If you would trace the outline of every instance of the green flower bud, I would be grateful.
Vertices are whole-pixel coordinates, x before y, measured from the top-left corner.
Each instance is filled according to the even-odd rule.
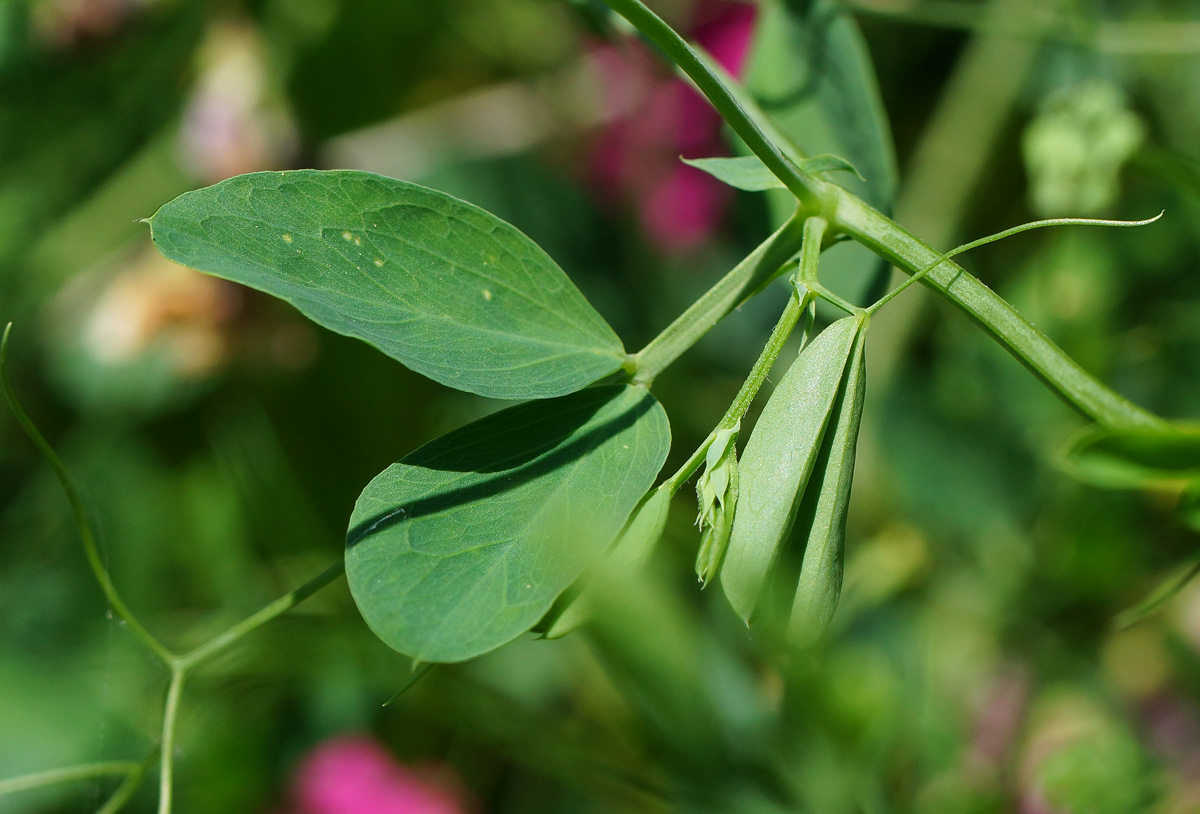
[[[701,540],[696,565],[697,576],[704,586],[716,574],[723,560],[732,528],[739,487],[739,477],[736,450],[736,442],[740,428],[740,421],[734,428],[717,430],[707,450],[704,469],[697,482],[697,492],[699,508],[697,522],[701,530]]]

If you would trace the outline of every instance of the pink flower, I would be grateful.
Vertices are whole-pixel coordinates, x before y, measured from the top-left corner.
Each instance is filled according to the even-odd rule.
[[[731,200],[733,191],[707,174],[679,162],[679,157],[695,158],[727,154],[721,135],[721,118],[705,99],[683,81],[670,75],[658,60],[633,45],[621,53],[606,45],[595,53],[615,120],[593,146],[591,176],[600,193],[611,199],[632,201],[647,237],[664,251],[679,253],[696,248],[716,230]],[[690,30],[693,39],[733,76],[740,75],[753,32],[756,10],[752,4],[722,0],[704,0],[697,5]]]
[[[294,814],[464,814],[468,809],[462,795],[445,782],[445,772],[410,768],[398,762],[376,741],[366,736],[349,735],[330,739],[319,745],[306,756],[297,770],[293,786]]]

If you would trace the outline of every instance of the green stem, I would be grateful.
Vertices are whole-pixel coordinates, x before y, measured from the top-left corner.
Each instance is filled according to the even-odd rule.
[[[965,312],[970,318],[1070,406],[1087,418],[1116,429],[1160,428],[1165,422],[1157,416],[1135,405],[1101,384],[1023,317],[1008,303],[955,263],[942,260],[941,254],[850,193],[840,189],[835,221],[838,228],[908,273],[913,274],[929,269],[921,281]]]
[[[873,314],[913,284],[918,282],[935,268],[950,259],[973,249],[1028,231],[1053,226],[1096,226],[1129,227],[1145,226],[1158,221],[1166,211],[1152,218],[1136,221],[1084,218],[1054,218],[1025,223],[961,245],[941,255],[939,259],[911,275],[895,288],[866,309],[868,314]]]
[[[815,295],[851,315],[859,313],[865,310],[856,306],[818,282],[805,283]]]
[[[603,0],[607,5],[623,17],[666,54],[668,58],[690,78],[747,146],[797,198],[805,208],[813,212],[822,211],[830,198],[831,185],[809,176],[797,167],[751,118],[729,88],[711,68],[707,61],[664,21],[639,0]]]
[[[159,814],[170,814],[172,802],[173,752],[177,716],[185,678],[192,668],[232,645],[248,634],[293,608],[326,586],[344,573],[344,561],[339,561],[314,578],[186,654],[172,658],[169,662],[171,674],[164,710],[162,728]]]
[[[807,289],[802,293],[795,288],[767,342],[747,377],[723,417],[705,440],[679,469],[665,484],[673,496],[700,466],[716,433],[736,426],[745,415],[802,314],[812,301],[814,294]],[[802,281],[815,278],[815,270],[827,223],[822,218],[812,217],[805,222],[800,268],[797,278]]]
[[[638,0],[604,0],[668,55],[693,81],[746,144],[799,199],[806,209],[826,215],[837,228],[911,274],[931,265],[936,265],[921,281],[950,300],[1078,412],[1091,419],[1114,428],[1162,427],[1163,420],[1104,387],[1027,321],[1013,307],[955,264],[938,264],[941,254],[844,189],[806,176],[768,138],[737,101],[720,77],[665,23]]]
[[[116,775],[133,776],[139,769],[139,764],[132,761],[105,761],[67,767],[35,773],[0,781],[0,796],[71,782]]]
[[[79,491],[59,457],[23,409],[12,386],[7,367],[7,349],[12,323],[8,323],[0,340],[0,376],[7,401],[19,424],[43,457],[51,466],[70,505],[89,565],[112,610],[147,647],[165,663],[170,664],[176,656],[149,632],[133,614],[119,594],[104,564],[87,518]]]
[[[280,597],[257,612],[179,658],[175,663],[181,668],[186,670],[204,661],[230,646],[248,634],[290,610],[344,574],[345,566],[344,561],[339,560],[317,576],[294,590]]]
[[[158,814],[170,814],[172,805],[174,746],[179,705],[187,669],[179,664],[172,664],[170,681],[165,701],[161,737],[160,789]]]
[[[648,386],[660,372],[672,363],[722,319],[764,287],[800,248],[803,242],[801,221],[798,215],[786,223],[686,310],[654,339],[632,358],[637,367],[634,382]]]
[[[140,764],[126,778],[100,809],[95,814],[117,814],[133,796],[152,765],[158,752],[154,751]]]

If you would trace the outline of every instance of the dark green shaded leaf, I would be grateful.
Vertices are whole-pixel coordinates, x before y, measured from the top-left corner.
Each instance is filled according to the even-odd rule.
[[[722,588],[734,609],[747,624],[752,618],[793,524],[818,453],[861,323],[855,316],[837,320],[808,344],[780,381],[764,407],[741,458],[739,501],[727,552],[721,571]]]
[[[1070,443],[1065,455],[1066,467],[1073,476],[1092,485],[1109,488],[1138,488],[1200,478],[1200,432],[1190,426],[1161,430],[1114,430],[1099,426],[1084,428]]]
[[[593,388],[558,399],[526,403],[495,414],[427,444],[378,475],[361,494],[350,521],[346,557],[349,587],[368,625],[386,644],[420,661],[453,662],[471,658],[516,638],[543,617],[557,596],[588,566],[615,536],[660,469],[669,447],[669,428],[662,408],[649,392],[631,385]]]
[[[857,440],[866,388],[865,344],[865,322],[857,336],[838,400],[834,407],[832,428],[826,432],[820,455],[809,481],[798,515],[794,532],[803,546],[803,559],[788,629],[789,639],[801,647],[815,643],[827,626],[838,604],[843,580],[845,529],[855,463]]]
[[[306,171],[246,174],[182,196],[162,207],[150,221],[155,245],[167,258],[284,298],[312,320],[336,332],[363,339],[414,370],[451,387],[495,398],[545,398],[572,392],[620,369],[626,358],[619,339],[557,265],[539,247],[512,226],[471,204],[417,185],[362,171]]]

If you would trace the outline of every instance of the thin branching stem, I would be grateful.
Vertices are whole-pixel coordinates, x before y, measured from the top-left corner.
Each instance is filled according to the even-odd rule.
[[[7,350],[12,323],[8,323],[0,340],[0,374],[6,399],[18,423],[53,470],[70,505],[89,565],[112,610],[145,645],[167,665],[177,657],[144,627],[125,603],[114,585],[101,556],[78,489],[60,458],[26,413],[20,403],[10,380],[7,363]]]
[[[780,271],[802,246],[802,218],[798,215],[786,223],[720,280],[638,353],[632,357],[636,370],[633,381],[649,387],[658,374],[692,346],[722,319],[777,277]]]
[[[222,651],[261,626],[287,612],[344,574],[344,562],[340,560],[314,578],[186,654],[178,655],[159,642],[135,617],[119,594],[101,558],[77,487],[60,458],[26,413],[18,400],[8,373],[7,350],[12,324],[8,323],[0,341],[0,377],[6,398],[19,424],[54,471],[72,509],[87,558],[94,576],[114,612],[171,671],[163,715],[160,749],[160,814],[169,814],[172,803],[173,756],[177,716],[185,679],[192,668]],[[153,760],[152,755],[145,764],[114,762],[91,764],[0,782],[0,793],[104,774],[128,774],[127,778],[101,810],[105,814],[117,812],[135,791]]]
[[[160,788],[158,814],[170,814],[172,808],[174,753],[177,719],[187,668],[176,664],[172,668],[164,706],[160,743],[161,754],[160,769]]]
[[[956,264],[942,260],[942,255],[904,228],[845,189],[807,176],[768,137],[721,76],[663,21],[638,0],[604,0],[668,55],[695,83],[730,126],[775,175],[797,196],[806,212],[828,218],[834,233],[844,233],[911,275],[932,266],[919,281],[945,296],[1078,413],[1111,428],[1151,428],[1164,426],[1163,419],[1125,399],[1096,380],[1001,297]]]
[[[817,264],[827,225],[824,219],[812,216],[804,224],[800,266],[797,275],[798,285],[794,287],[783,312],[773,329],[765,346],[729,407],[712,432],[679,469],[664,484],[674,495],[695,472],[703,462],[709,446],[719,431],[733,428],[741,421],[757,394],[801,316],[811,303],[815,294],[805,286],[804,280],[815,279]]]
[[[0,796],[62,784],[111,776],[132,775],[139,769],[139,763],[132,761],[103,761],[60,768],[21,776],[0,781]]]
[[[100,809],[95,814],[117,814],[128,802],[139,787],[147,774],[156,761],[158,754],[157,748],[149,754],[123,781]]]
[[[275,600],[260,610],[179,658],[176,662],[180,668],[187,670],[219,653],[253,631],[290,610],[344,574],[345,568],[344,560],[339,560],[320,574],[299,587]]]
[[[1156,222],[1165,214],[1165,210],[1152,218],[1134,221],[1084,218],[1063,218],[1045,219],[1022,224],[959,246],[945,253],[938,259],[910,276],[895,288],[866,309],[869,313],[873,313],[896,297],[912,284],[916,283],[947,260],[971,250],[1024,232],[1047,227],[1076,225],[1093,226],[1130,227],[1144,226]]]
[[[603,0],[608,6],[623,17],[666,54],[675,65],[684,72],[720,113],[722,117],[743,141],[799,200],[803,206],[814,214],[824,209],[828,196],[828,185],[801,170],[747,113],[737,97],[712,69],[709,63],[664,21],[639,0]]]

